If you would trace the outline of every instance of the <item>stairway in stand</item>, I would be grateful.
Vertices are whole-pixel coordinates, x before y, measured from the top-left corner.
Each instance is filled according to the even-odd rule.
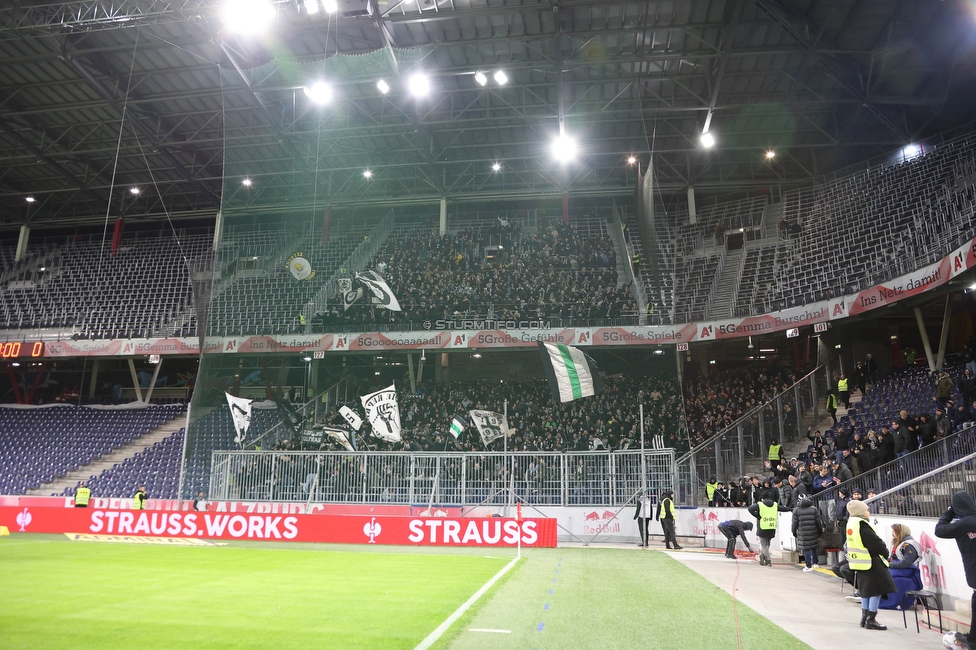
[[[741,271],[743,253],[742,249],[727,251],[722,272],[717,281],[716,288],[708,315],[710,320],[731,318],[731,307],[735,298],[734,294]]]

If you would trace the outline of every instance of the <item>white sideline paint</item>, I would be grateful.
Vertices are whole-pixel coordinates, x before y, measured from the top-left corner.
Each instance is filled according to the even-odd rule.
[[[475,593],[443,622],[429,635],[416,646],[414,650],[426,650],[432,646],[464,613],[506,573],[518,562],[519,558],[514,558]]]
[[[471,632],[494,633],[510,634],[511,630],[494,629],[476,628],[471,628],[467,631]]]

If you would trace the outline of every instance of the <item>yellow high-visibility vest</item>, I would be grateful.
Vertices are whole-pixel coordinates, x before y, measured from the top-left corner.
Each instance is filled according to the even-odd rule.
[[[768,506],[761,502],[758,504],[759,516],[759,528],[763,530],[775,530],[777,526],[778,516],[778,508],[776,505]]]
[[[668,512],[670,512],[671,518],[676,520],[676,515],[674,507],[673,502],[670,498],[666,498],[660,503],[659,515],[659,519],[664,520]]]
[[[76,490],[75,499],[75,505],[87,505],[90,499],[91,493],[90,489],[86,487],[80,487]]]
[[[869,571],[872,565],[872,560],[870,552],[865,548],[861,538],[861,522],[866,522],[866,520],[859,518],[853,517],[849,519],[847,526],[847,553],[850,569],[854,571]],[[882,556],[881,559],[885,566],[888,566],[888,560]],[[871,522],[867,522],[870,527]]]
[[[848,391],[848,381],[846,378],[838,380],[837,388],[839,392],[844,392]]]
[[[145,509],[144,493],[137,492],[133,499],[133,506],[132,504],[133,509]],[[142,499],[140,499],[140,495],[144,495]]]
[[[718,482],[714,483],[706,483],[706,493],[708,501],[712,501],[714,496],[715,491],[718,486]]]
[[[769,448],[768,455],[768,460],[779,460],[782,458],[781,453],[782,445],[773,445],[771,444]]]

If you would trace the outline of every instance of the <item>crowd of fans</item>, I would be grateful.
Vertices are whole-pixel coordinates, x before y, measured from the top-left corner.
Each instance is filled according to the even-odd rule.
[[[784,368],[770,364],[756,367],[744,367],[695,378],[686,382],[684,406],[688,424],[689,438],[693,446],[701,443],[729,426],[748,412],[761,404],[766,404],[797,381],[800,376]],[[788,421],[795,421],[796,413],[791,409],[786,413]],[[771,409],[767,416],[774,417]]]
[[[362,300],[345,309],[342,295],[331,296],[326,312],[317,316],[313,324],[327,329],[339,326],[432,321],[440,319],[490,318],[497,320],[608,319],[636,315],[638,310],[629,287],[617,287],[616,257],[613,243],[608,237],[582,237],[573,227],[561,224],[543,227],[530,236],[513,227],[458,232],[455,236],[430,234],[404,238],[391,238],[374,258],[374,267],[385,279],[400,304],[400,312],[373,306]]]
[[[429,451],[481,451],[486,449],[476,428],[468,420],[469,410],[485,410],[503,413],[506,401],[510,434],[506,448],[511,451],[571,451],[636,449],[640,447],[639,404],[643,403],[645,444],[649,449],[657,438],[664,446],[687,449],[687,440],[680,425],[680,401],[675,380],[657,377],[627,377],[615,376],[605,379],[605,390],[601,395],[563,404],[554,402],[546,381],[462,382],[422,385],[415,394],[400,390],[398,397],[401,417],[403,443],[387,443],[369,435],[369,425],[365,422],[357,445],[362,449]],[[454,415],[467,422],[467,428],[457,440],[448,432]],[[490,451],[501,451],[506,444],[500,438],[489,445]],[[341,425],[345,423],[336,413],[329,424]],[[326,448],[336,447],[333,442],[327,440]]]

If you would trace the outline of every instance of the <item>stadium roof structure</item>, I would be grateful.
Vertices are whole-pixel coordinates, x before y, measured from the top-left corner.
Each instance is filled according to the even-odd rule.
[[[249,150],[256,210],[272,210],[288,201],[288,171],[302,165],[329,172],[313,199],[323,205],[358,206],[557,197],[567,190],[574,196],[631,196],[637,175],[633,167],[651,160],[661,189],[741,190],[804,181],[950,130],[969,128],[976,106],[976,4],[971,0],[337,0],[277,0],[263,35],[247,37],[232,33],[222,13],[233,0],[18,0],[0,6],[0,227],[100,223],[110,216],[149,219],[213,216],[220,206],[226,147]],[[576,140],[580,151],[575,162],[554,161],[549,145],[561,131]],[[326,106],[314,105],[302,88],[327,81],[334,97]],[[405,87],[414,73],[427,74],[431,91],[423,98],[412,97]],[[250,17],[256,0],[231,8],[231,17]],[[699,139],[707,129],[718,143],[706,150]]]

